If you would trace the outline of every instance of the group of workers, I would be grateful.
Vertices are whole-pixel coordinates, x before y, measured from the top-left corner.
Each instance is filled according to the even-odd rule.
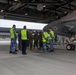
[[[18,49],[21,50],[23,55],[24,55],[28,54],[26,52],[26,50],[28,46],[30,50],[32,50],[36,48],[38,49],[42,49],[41,50],[44,54],[47,50],[47,42],[49,42],[49,46],[50,46],[49,52],[54,52],[53,40],[55,36],[54,33],[54,31],[50,28],[49,27],[48,31],[44,30],[41,32],[34,32],[33,34],[32,30],[29,30],[29,32],[26,28],[26,26],[23,26],[23,30],[22,28],[18,33],[18,36],[17,36],[16,31],[16,25],[13,25],[11,29],[10,27],[10,36],[11,40],[10,47],[10,53],[15,54],[17,54],[17,37],[18,37]]]
[[[11,29],[10,30],[10,36],[11,40],[10,49],[10,53],[15,54],[17,54],[17,38],[16,29],[16,25],[13,25]],[[27,54],[26,51],[27,46],[27,42],[28,38],[27,37],[27,33],[26,26],[24,26],[22,30],[20,31],[21,37],[20,35],[21,39],[21,41],[22,45],[21,43],[22,47],[22,53],[23,55]]]

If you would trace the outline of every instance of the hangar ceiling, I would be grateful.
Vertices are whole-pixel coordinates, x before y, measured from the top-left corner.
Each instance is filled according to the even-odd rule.
[[[76,0],[0,0],[0,14],[4,16],[4,18],[11,19],[19,20],[28,21],[34,22],[45,23],[49,23],[55,20],[59,19],[64,16],[74,11],[75,9],[76,11]]]

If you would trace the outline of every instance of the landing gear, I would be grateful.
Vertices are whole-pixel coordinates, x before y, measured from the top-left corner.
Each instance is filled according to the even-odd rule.
[[[72,51],[70,50],[75,50],[75,45],[71,44],[67,44],[66,49]]]

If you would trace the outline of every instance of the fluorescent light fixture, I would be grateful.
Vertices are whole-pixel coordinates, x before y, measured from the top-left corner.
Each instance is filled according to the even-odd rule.
[[[46,5],[43,5],[43,7],[46,7]]]
[[[13,1],[17,1],[19,0],[15,0]]]
[[[28,15],[26,12],[25,15]]]
[[[2,13],[4,10],[1,10]]]
[[[66,11],[63,13],[68,13]]]
[[[16,26],[16,28],[23,28],[24,25],[26,25],[27,29],[34,29],[39,30],[43,30],[43,28],[48,24],[40,23],[30,22],[20,21],[10,20],[0,19],[0,27],[9,28],[11,28],[14,23]]]

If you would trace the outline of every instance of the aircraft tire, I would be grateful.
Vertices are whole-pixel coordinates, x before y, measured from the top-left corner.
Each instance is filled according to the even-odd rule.
[[[71,44],[72,50],[75,50],[75,45]]]
[[[67,44],[66,47],[67,50],[72,50],[72,45],[71,44]]]

